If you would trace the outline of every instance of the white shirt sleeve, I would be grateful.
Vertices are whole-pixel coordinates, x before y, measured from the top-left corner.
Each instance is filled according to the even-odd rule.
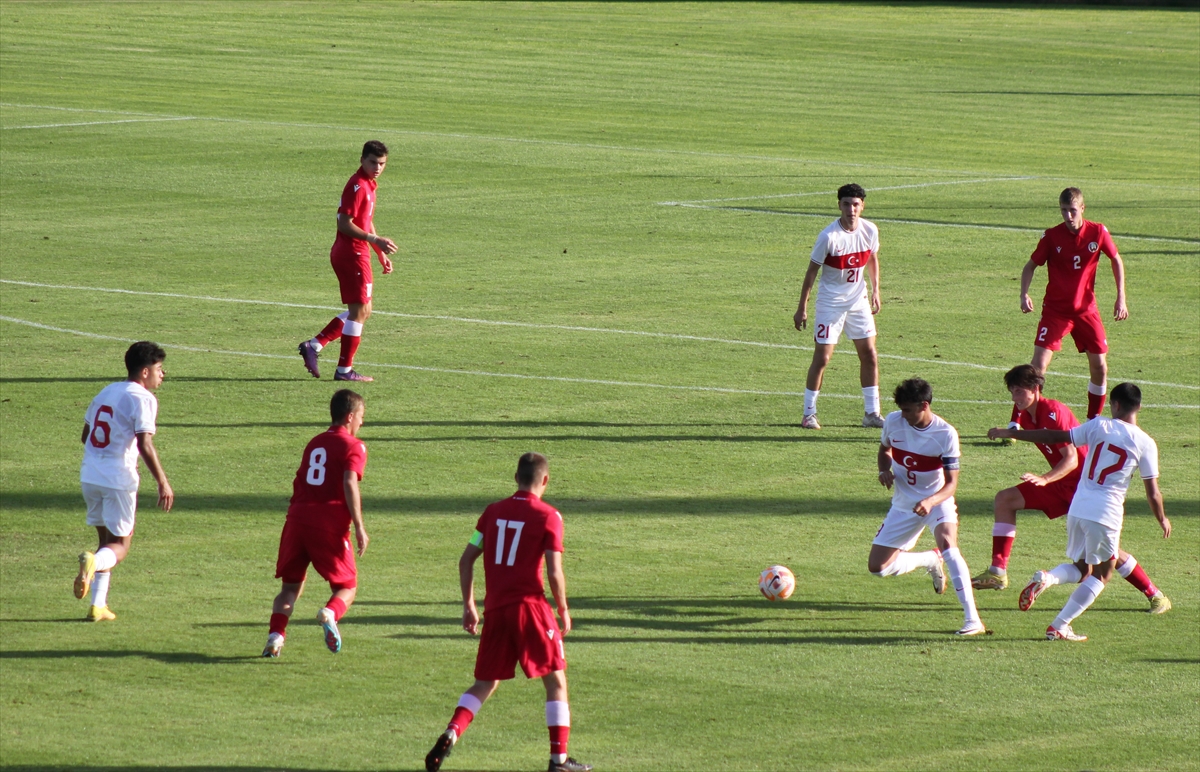
[[[133,426],[135,434],[155,434],[156,427],[157,400],[151,395],[133,396]]]
[[[1158,458],[1158,449],[1156,444],[1152,439],[1147,436],[1144,441],[1146,445],[1139,459],[1138,465],[1140,474],[1143,479],[1151,479],[1159,477]]]
[[[1089,427],[1093,426],[1095,419],[1092,419],[1084,423],[1069,430],[1070,438],[1071,443],[1077,447],[1086,446],[1091,446],[1093,442],[1090,436]]]
[[[957,470],[959,467],[959,461],[961,454],[959,437],[957,431],[951,426],[947,425],[947,446],[943,451],[942,458],[944,468]]]
[[[819,265],[824,265],[828,252],[828,235],[826,231],[822,231],[817,238],[810,257],[810,261]]]
[[[878,230],[876,227],[872,235],[871,254],[873,255],[877,255],[879,251],[880,245],[878,234]]]

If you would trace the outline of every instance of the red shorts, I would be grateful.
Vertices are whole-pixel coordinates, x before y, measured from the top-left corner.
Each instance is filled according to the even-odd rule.
[[[486,612],[478,651],[474,675],[477,680],[507,680],[515,677],[515,666],[519,663],[527,678],[538,678],[567,667],[560,628],[547,601],[543,599],[531,599],[497,608]]]
[[[363,255],[352,253],[344,254],[339,251],[331,251],[331,264],[338,279],[342,304],[365,304],[371,300],[373,276],[370,253]]]
[[[1098,311],[1094,306],[1073,316],[1061,316],[1044,309],[1038,324],[1035,345],[1052,351],[1061,351],[1061,341],[1070,332],[1079,352],[1103,354],[1108,352],[1106,334]]]
[[[1016,487],[1023,497],[1025,504],[1024,509],[1035,509],[1043,511],[1049,519],[1055,519],[1068,513],[1079,479],[1078,475],[1067,475],[1069,476],[1041,487],[1036,486],[1028,482],[1022,482]]]
[[[354,551],[351,547],[349,530],[342,534],[309,526],[290,517],[285,522],[280,541],[277,563],[276,577],[287,583],[298,583],[305,580],[309,563],[329,584],[349,588],[357,587]]]

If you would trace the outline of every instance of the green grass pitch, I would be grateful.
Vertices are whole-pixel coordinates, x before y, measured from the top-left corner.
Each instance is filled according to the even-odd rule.
[[[2,0],[0,17],[0,768],[17,769],[416,770],[470,678],[476,644],[461,631],[455,563],[483,504],[507,495],[517,454],[538,449],[553,463],[548,497],[566,516],[568,585],[577,627],[568,640],[574,756],[609,770],[1196,770],[1200,728],[1200,24],[1195,10],[875,4],[26,3]],[[1027,614],[1015,609],[1020,583],[1062,559],[1064,525],[1022,514],[1008,592],[978,595],[989,638],[953,641],[962,614],[953,596],[936,597],[922,575],[879,581],[866,572],[867,547],[889,503],[873,472],[877,434],[860,428],[856,359],[842,351],[826,374],[819,434],[798,429],[811,338],[790,324],[811,242],[836,213],[832,190],[850,180],[870,189],[865,214],[882,228],[882,391],[915,374],[934,383],[934,408],[962,433],[961,547],[974,572],[989,562],[992,495],[1044,463],[1033,447],[999,448],[983,434],[1009,417],[1002,371],[1029,358],[1035,318],[1018,313],[1016,277],[1067,184],[1084,188],[1089,217],[1109,224],[1127,264],[1130,320],[1109,325],[1111,378],[1144,383],[1143,426],[1158,440],[1172,538],[1164,542],[1135,483],[1122,540],[1176,605],[1161,618],[1120,578],[1075,625],[1090,641],[1060,646],[1040,639],[1067,592],[1054,588]],[[326,592],[318,581],[301,600],[283,658],[262,661],[277,541],[300,449],[323,426],[332,382],[308,378],[294,350],[338,308],[328,257],[337,195],[370,138],[393,149],[378,191],[376,228],[401,244],[395,275],[376,278],[376,308],[361,349],[370,461],[362,488],[371,547],[360,563],[360,598],[344,620],[345,650],[331,657],[312,619]],[[120,373],[127,339],[153,338],[168,348],[156,443],[179,498],[172,514],[157,512],[146,481],[133,551],[112,582],[115,623],[88,626],[70,591],[76,553],[92,545],[78,488],[79,428],[89,398]],[[520,679],[502,686],[445,766],[447,770],[541,769],[547,760],[541,685]],[[1087,365],[1068,345],[1053,363],[1047,394],[1082,404]],[[756,595],[757,572],[778,561],[797,573],[795,597],[772,605]],[[1113,280],[1103,265],[1097,283],[1102,313],[1113,305]]]

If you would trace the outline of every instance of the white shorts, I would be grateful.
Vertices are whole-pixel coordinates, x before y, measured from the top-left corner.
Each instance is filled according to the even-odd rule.
[[[87,509],[86,524],[92,526],[104,526],[112,535],[122,537],[132,534],[134,527],[137,496],[137,490],[130,491],[115,489],[84,482],[81,486]]]
[[[905,508],[894,505],[888,512],[871,544],[909,551],[915,546],[923,530],[927,527],[932,531],[938,525],[958,522],[956,504],[952,497],[936,506],[927,516],[919,516],[909,507]]]
[[[1083,561],[1090,565],[1097,565],[1118,555],[1120,538],[1120,529],[1114,529],[1098,522],[1067,515],[1068,542],[1066,552],[1067,557],[1073,561]]]
[[[836,344],[839,340],[843,327],[851,340],[868,338],[877,335],[868,297],[865,296],[850,307],[830,308],[824,307],[818,302],[815,308],[814,339],[817,344]]]

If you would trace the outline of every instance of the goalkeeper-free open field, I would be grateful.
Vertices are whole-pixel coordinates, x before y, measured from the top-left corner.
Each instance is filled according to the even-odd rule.
[[[536,449],[551,458],[550,500],[566,517],[566,570],[576,629],[567,639],[575,757],[609,770],[1197,769],[1200,711],[1200,17],[1194,10],[806,4],[30,3],[0,1],[0,760],[5,769],[416,770],[471,678],[476,642],[461,631],[456,561],[484,504],[509,494],[517,454]],[[866,573],[866,552],[889,502],[874,473],[878,432],[862,429],[857,363],[845,339],[825,378],[818,433],[798,429],[812,337],[791,322],[814,236],[837,215],[833,190],[852,180],[869,189],[864,216],[880,225],[883,308],[877,319],[885,412],[895,383],[918,374],[934,384],[934,406],[963,436],[960,545],[974,573],[989,564],[993,494],[1046,465],[1033,446],[1000,447],[983,436],[1010,416],[1002,372],[1030,359],[1036,316],[1018,312],[1018,276],[1042,229],[1058,223],[1057,193],[1070,184],[1084,189],[1090,218],[1108,224],[1127,266],[1130,319],[1112,323],[1113,277],[1101,264],[1096,287],[1110,342],[1110,384],[1135,379],[1145,392],[1141,424],[1160,444],[1162,489],[1176,533],[1164,542],[1135,480],[1122,541],[1176,606],[1160,617],[1119,577],[1074,627],[1091,639],[1075,646],[1042,640],[1070,588],[1051,588],[1027,614],[1015,602],[1030,573],[1063,560],[1064,522],[1022,514],[1006,592],[977,593],[991,636],[954,641],[962,613],[952,594],[936,597],[923,573],[881,581]],[[344,651],[330,656],[312,619],[328,592],[313,574],[279,661],[263,660],[279,531],[303,444],[326,425],[336,345],[322,356],[323,380],[309,378],[294,350],[341,308],[328,257],[337,198],[368,138],[391,146],[374,216],[378,232],[401,244],[393,276],[376,271],[375,308],[359,350],[370,460],[362,486],[370,549],[360,561],[360,598],[343,621]],[[88,625],[70,589],[78,552],[95,546],[79,494],[80,425],[90,398],[122,373],[127,342],[148,337],[168,349],[156,444],[178,496],[174,512],[158,512],[145,477],[133,550],[112,580],[113,623]],[[539,770],[547,764],[542,685],[519,678],[500,687],[445,765],[446,770]],[[1087,363],[1067,340],[1045,390],[1083,414]],[[774,562],[791,567],[799,585],[791,601],[770,604],[756,593],[757,573]]]

